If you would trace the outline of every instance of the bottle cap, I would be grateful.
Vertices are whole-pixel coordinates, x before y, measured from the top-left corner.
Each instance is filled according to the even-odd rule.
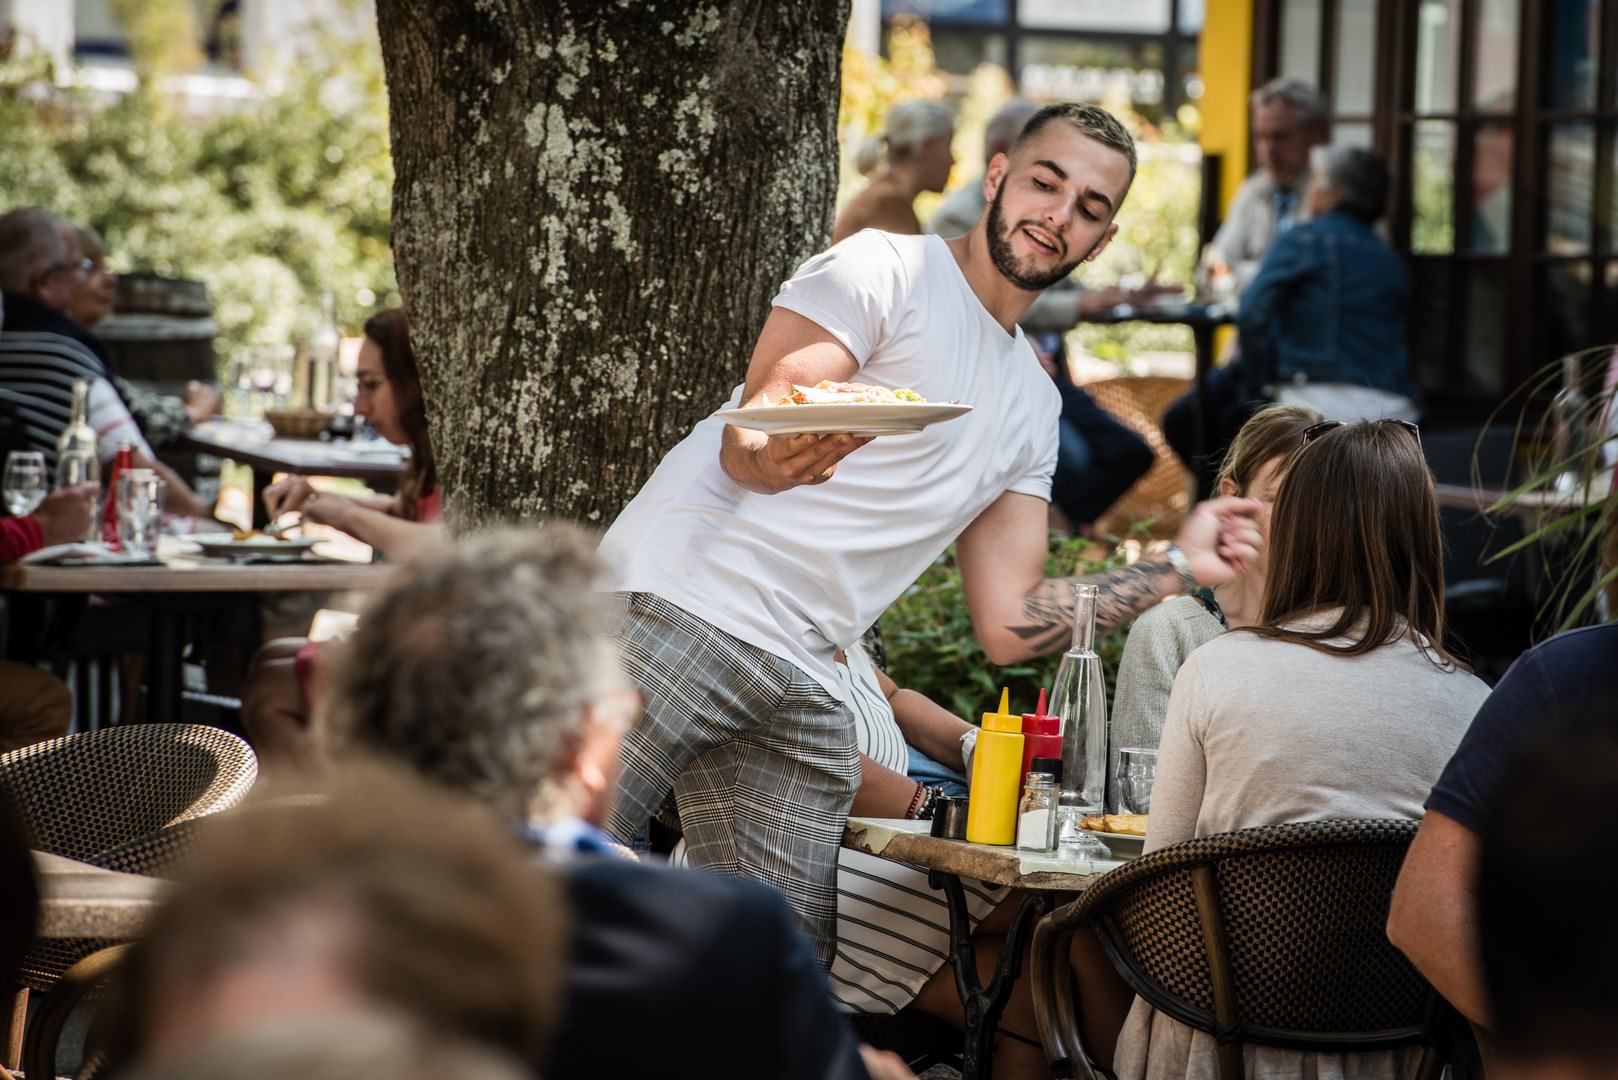
[[[1022,721],[1020,716],[1009,713],[1009,688],[1003,688],[998,713],[984,713],[982,717],[982,728],[987,731],[1020,733],[1022,729]]]
[[[1041,770],[1032,770],[1026,775],[1025,788],[1046,787],[1054,787],[1056,782],[1054,777],[1048,772]]]
[[[1041,686],[1036,712],[1022,714],[1022,731],[1027,734],[1060,735],[1061,717],[1046,714],[1047,700],[1047,689]]]
[[[1060,783],[1063,776],[1063,763],[1060,758],[1044,757],[1035,757],[1032,761],[1029,773],[1045,773],[1051,775],[1054,783]]]

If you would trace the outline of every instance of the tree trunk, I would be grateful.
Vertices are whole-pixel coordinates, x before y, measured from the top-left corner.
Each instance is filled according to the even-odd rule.
[[[395,181],[394,243],[448,516],[457,529],[503,519],[560,516],[606,526],[643,483],[666,451],[738,383],[779,282],[828,241],[837,179],[836,119],[847,0],[378,0],[378,19],[389,90]]]

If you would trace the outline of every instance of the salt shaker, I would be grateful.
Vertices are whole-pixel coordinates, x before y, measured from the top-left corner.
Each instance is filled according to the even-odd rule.
[[[1054,777],[1049,773],[1029,772],[1019,808],[1016,846],[1022,850],[1049,852],[1056,848],[1056,791]]]

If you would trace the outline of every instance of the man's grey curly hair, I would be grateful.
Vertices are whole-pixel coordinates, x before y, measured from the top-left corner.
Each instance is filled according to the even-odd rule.
[[[510,815],[524,817],[547,799],[547,785],[563,781],[581,741],[587,706],[628,687],[610,633],[610,600],[596,591],[600,570],[592,534],[559,522],[539,528],[505,528],[465,538],[407,568],[370,604],[334,666],[333,687],[323,715],[323,731],[336,742],[403,761],[431,780],[472,795]]]

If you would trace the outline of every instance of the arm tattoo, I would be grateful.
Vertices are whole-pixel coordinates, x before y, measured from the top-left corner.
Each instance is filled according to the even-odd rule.
[[[1097,630],[1103,631],[1125,624],[1179,588],[1179,575],[1173,565],[1163,558],[1147,558],[1125,567],[1085,577],[1043,580],[1026,594],[1024,604],[1025,622],[1007,628],[1024,641],[1033,655],[1044,655],[1061,649],[1071,640],[1075,606],[1073,586],[1084,581],[1098,585]]]

